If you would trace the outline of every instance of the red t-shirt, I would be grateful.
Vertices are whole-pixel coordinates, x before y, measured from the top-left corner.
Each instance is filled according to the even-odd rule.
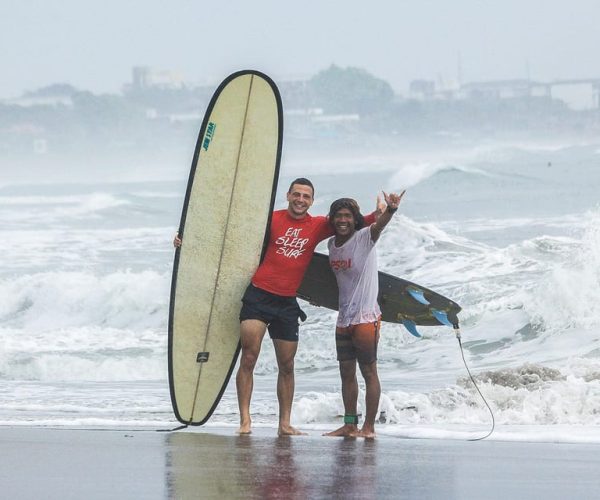
[[[318,243],[334,234],[334,230],[325,216],[312,216],[308,214],[301,219],[295,219],[289,215],[288,209],[273,211],[271,222],[269,240],[265,256],[252,279],[253,285],[274,294],[282,296],[295,296]],[[370,214],[364,218],[367,225],[375,222],[374,214]]]

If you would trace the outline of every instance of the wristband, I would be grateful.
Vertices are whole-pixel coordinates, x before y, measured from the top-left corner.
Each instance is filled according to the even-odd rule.
[[[387,212],[391,214],[394,214],[398,209],[398,207],[394,208],[392,208],[388,205],[386,209]]]

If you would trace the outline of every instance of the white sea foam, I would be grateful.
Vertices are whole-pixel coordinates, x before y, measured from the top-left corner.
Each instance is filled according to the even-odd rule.
[[[600,404],[600,364],[596,363],[579,375],[537,365],[523,365],[516,368],[484,372],[477,377],[480,388],[491,406],[497,425],[599,425],[600,419],[597,409]],[[485,425],[491,423],[490,413],[466,376],[457,384],[427,392],[411,392],[395,389],[385,382],[378,412],[385,411],[388,426],[470,425]],[[309,392],[298,398],[293,415],[299,423],[330,423],[338,421],[344,412],[340,392]],[[360,389],[358,411],[364,415],[364,390]]]
[[[79,272],[52,272],[21,276],[15,279],[5,279],[0,281],[0,319],[3,325],[35,332],[71,327],[81,327],[91,325],[99,325],[118,328],[134,327],[140,329],[165,325],[169,291],[169,276],[153,271],[137,273],[126,271],[119,271],[105,276],[98,276],[91,273]]]
[[[134,331],[127,329],[91,327],[78,327],[32,332],[19,329],[0,329],[4,344],[0,356],[0,374],[3,380],[36,381],[45,382],[68,381],[119,381],[164,379],[166,366],[166,353],[165,332],[161,330],[152,330]]]
[[[567,254],[563,260],[553,267],[551,271],[540,284],[533,305],[535,311],[534,315],[534,321],[543,324],[548,330],[577,330],[582,329],[586,330],[597,329],[600,324],[600,212],[595,212],[589,215],[586,229],[579,243]]]
[[[33,229],[29,228],[0,230],[0,252],[7,265],[0,267],[0,273],[10,276],[27,273],[34,273],[51,269],[56,272],[63,270],[88,270],[100,267],[105,261],[114,262],[113,267],[131,267],[140,264],[140,259],[148,260],[148,256],[164,256],[164,265],[168,265],[173,251],[171,243],[174,229],[164,227],[129,227],[120,229],[108,228],[73,228],[57,227],[53,228]],[[141,260],[141,266],[146,267],[145,263]],[[0,291],[3,285],[0,280]]]
[[[569,214],[552,217],[527,217],[494,219],[478,218],[465,221],[445,221],[444,224],[448,226],[455,225],[463,225],[468,233],[487,231],[508,231],[512,229],[535,226],[547,228],[556,228],[568,230],[580,229],[586,224],[586,220],[582,220],[581,214]]]

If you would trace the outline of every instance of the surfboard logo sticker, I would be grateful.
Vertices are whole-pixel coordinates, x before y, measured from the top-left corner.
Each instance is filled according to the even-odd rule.
[[[214,136],[216,128],[216,124],[212,122],[209,122],[202,146],[205,151],[207,151]]]

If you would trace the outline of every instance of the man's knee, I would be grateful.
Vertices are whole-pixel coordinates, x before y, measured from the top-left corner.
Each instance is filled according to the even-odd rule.
[[[241,322],[240,329],[241,354],[240,365],[243,369],[253,369],[257,361],[261,348],[262,340],[266,330],[266,325],[258,320],[246,320]]]
[[[377,377],[377,365],[376,361],[368,363],[359,363],[361,373],[366,381]]]
[[[280,374],[286,376],[294,373],[294,358],[295,357],[291,356],[279,361],[278,366]]]
[[[294,370],[294,360],[297,350],[297,342],[294,342],[277,339],[273,339],[279,372],[284,375],[292,374]]]
[[[295,350],[292,352],[287,352],[283,353],[281,352],[277,353],[277,361],[278,365],[279,373],[285,376],[288,375],[293,374],[294,370],[294,366]]]
[[[246,370],[253,370],[257,362],[259,353],[253,349],[242,349],[242,352],[240,360],[240,367]]]
[[[347,381],[355,379],[356,375],[356,360],[349,360],[347,361],[342,361],[339,365],[340,375],[342,379]]]

